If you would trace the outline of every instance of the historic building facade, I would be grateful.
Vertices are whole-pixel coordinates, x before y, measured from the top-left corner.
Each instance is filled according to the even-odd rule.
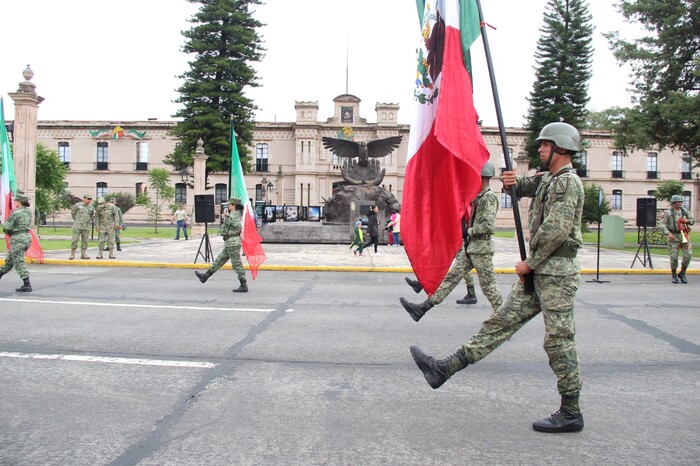
[[[322,145],[321,137],[351,137],[357,142],[402,135],[403,141],[397,150],[379,162],[386,171],[382,185],[400,200],[404,189],[403,178],[407,157],[409,125],[398,123],[399,105],[389,103],[375,104],[376,123],[369,123],[361,115],[360,98],[345,94],[334,98],[334,114],[324,121],[319,120],[318,102],[296,101],[296,122],[258,122],[254,134],[254,144],[251,150],[255,171],[245,176],[250,199],[275,205],[321,205],[332,196],[334,184],[342,182],[340,161]],[[176,189],[176,201],[192,206],[195,201],[189,174],[180,172],[162,162],[179,141],[168,133],[174,121],[38,121],[38,141],[56,152],[69,169],[67,180],[69,190],[78,197],[85,193],[98,197],[117,192],[129,192],[135,195],[148,189],[148,169],[166,168],[172,171],[171,180]],[[636,151],[624,157],[613,149],[611,133],[603,131],[583,132],[587,150],[579,154],[580,174],[584,183],[598,184],[611,203],[612,213],[624,217],[628,226],[635,226],[636,198],[649,196],[661,180],[683,181],[685,205],[698,218],[699,210],[700,180],[682,154],[668,150]],[[526,133],[520,128],[507,128],[507,136],[515,167],[521,174],[529,171],[523,153]],[[498,167],[504,167],[498,128],[484,127],[482,132],[491,154],[491,161]],[[214,173],[209,175],[207,194],[214,194],[217,203],[225,202],[228,191],[228,173]],[[510,198],[502,192],[498,226],[508,227],[513,225]],[[143,221],[146,217],[145,211],[137,206],[126,215],[129,221]],[[494,178],[492,187],[499,192],[502,184]],[[426,206],[427,216],[430,209],[440,206]]]

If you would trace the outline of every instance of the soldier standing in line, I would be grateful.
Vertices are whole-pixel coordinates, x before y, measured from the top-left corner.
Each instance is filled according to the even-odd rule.
[[[109,251],[109,259],[115,259],[114,250],[114,241],[115,229],[118,220],[116,210],[112,208],[111,204],[105,202],[105,198],[99,198],[97,202],[98,206],[96,212],[96,229],[99,234],[99,254],[95,257],[98,259],[103,259],[103,250],[106,244]]]
[[[88,246],[88,237],[92,219],[94,215],[94,208],[91,203],[93,198],[89,195],[85,194],[82,200],[76,203],[71,210],[71,216],[74,221],[72,234],[71,253],[69,260],[74,260],[76,250],[78,246],[78,242],[80,239],[81,259],[91,259],[86,253]]]
[[[544,348],[548,356],[550,366],[557,378],[558,391],[561,396],[561,408],[550,416],[532,423],[533,429],[543,432],[576,432],[582,430],[584,425],[579,405],[579,395],[582,385],[575,342],[574,301],[580,278],[577,251],[582,246],[581,221],[584,199],[583,185],[572,166],[571,159],[581,149],[579,132],[569,124],[558,122],[545,125],[537,139],[539,144],[538,152],[550,173],[519,177],[513,171],[503,172],[503,183],[506,188],[516,187],[518,195],[533,198],[529,211],[529,222],[531,234],[528,258],[516,264],[515,270],[519,278],[505,302],[487,318],[478,332],[452,356],[439,361],[425,354],[416,346],[411,347],[412,356],[432,388],[438,388],[455,373],[483,359],[539,313],[543,314],[545,329]],[[534,272],[534,292],[526,293],[523,284],[527,275]]]
[[[677,284],[680,280],[683,284],[687,284],[686,271],[690,263],[692,252],[692,248],[690,238],[685,236],[684,229],[689,233],[689,227],[695,223],[695,219],[689,211],[682,206],[683,201],[683,197],[679,195],[674,195],[671,199],[671,206],[664,213],[663,219],[658,226],[661,232],[667,235],[668,241],[668,247],[670,258],[670,264],[672,275],[672,283]],[[682,257],[681,270],[677,274],[679,251],[682,251]]]
[[[120,244],[120,232],[123,227],[123,214],[121,209],[116,203],[116,198],[112,197],[109,202],[110,202],[112,208],[114,209],[117,220],[117,223],[114,230],[114,234],[116,246],[116,251],[122,251]]]
[[[455,265],[451,268],[434,294],[422,303],[418,304],[410,303],[402,297],[399,301],[415,321],[419,321],[426,312],[436,305],[441,303],[456,286],[463,277],[467,277],[472,268],[476,268],[482,291],[490,302],[494,311],[498,309],[503,300],[497,285],[493,265],[493,256],[495,249],[491,236],[495,231],[495,224],[499,203],[497,195],[490,189],[490,180],[495,174],[495,169],[492,163],[487,161],[481,171],[482,190],[471,203],[471,216],[464,243],[466,247],[466,254],[463,248],[457,253]]]
[[[195,274],[203,284],[230,259],[233,269],[237,275],[240,282],[239,288],[233,289],[232,292],[247,292],[248,290],[245,272],[241,259],[241,242],[242,222],[241,224],[243,205],[241,200],[236,198],[230,198],[228,201],[228,210],[229,214],[221,228],[220,233],[223,237],[224,241],[224,248],[209,269],[204,273],[195,270]]]
[[[15,289],[16,292],[31,292],[32,288],[29,279],[29,275],[25,261],[25,254],[31,245],[32,239],[29,232],[32,221],[32,214],[29,208],[29,201],[27,197],[23,195],[17,195],[14,200],[14,208],[4,223],[4,229],[5,235],[10,235],[10,245],[6,255],[5,263],[0,270],[0,278],[7,273],[14,267],[20,277],[23,281],[23,285],[19,288]]]

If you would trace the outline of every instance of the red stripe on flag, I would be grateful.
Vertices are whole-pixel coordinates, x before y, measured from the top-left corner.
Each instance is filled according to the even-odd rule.
[[[266,260],[266,255],[262,247],[262,239],[257,231],[257,226],[248,205],[244,210],[242,235],[241,240],[242,248],[249,266],[253,280],[257,279],[258,270],[259,266]]]

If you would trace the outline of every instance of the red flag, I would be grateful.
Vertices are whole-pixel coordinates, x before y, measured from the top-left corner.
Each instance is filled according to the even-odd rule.
[[[460,0],[439,0],[425,3],[423,12],[422,43],[418,50],[418,69],[415,93],[418,108],[409,138],[408,157],[404,184],[402,212],[402,235],[407,254],[416,275],[428,295],[433,294],[446,274],[462,242],[461,219],[465,214],[470,203],[481,189],[480,171],[489,154],[477,123],[478,117],[472,100],[472,85],[462,49],[462,40],[473,42],[479,34],[478,10],[472,0],[464,0],[460,11]]]

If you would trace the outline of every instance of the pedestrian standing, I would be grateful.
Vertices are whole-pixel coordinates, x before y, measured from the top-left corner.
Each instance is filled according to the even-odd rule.
[[[453,355],[443,360],[436,360],[422,352],[416,345],[411,347],[412,356],[432,388],[438,388],[455,373],[481,360],[506,341],[518,330],[539,313],[543,314],[545,330],[544,348],[548,356],[550,366],[556,376],[561,402],[560,409],[550,416],[532,423],[533,429],[543,432],[575,432],[583,429],[584,423],[579,404],[579,396],[582,385],[575,341],[574,302],[580,279],[577,252],[582,245],[581,222],[584,199],[583,185],[571,163],[572,157],[581,150],[579,131],[569,124],[558,122],[545,125],[537,138],[539,154],[550,173],[517,178],[514,171],[503,172],[503,182],[506,189],[515,186],[518,196],[534,198],[529,208],[530,244],[527,258],[517,263],[515,269],[519,278],[505,302],[483,323],[481,329]],[[527,294],[523,284],[529,273],[534,273],[534,291]]]
[[[116,202],[116,198],[112,197],[109,202],[110,202],[111,206],[115,213],[117,224],[115,225],[114,234],[116,246],[116,251],[122,251],[120,244],[121,244],[120,237],[120,233],[123,228],[123,213],[121,209]]]
[[[355,228],[353,232],[353,241],[350,246],[350,250],[355,246],[359,247],[353,251],[354,255],[364,256],[363,252],[364,246],[364,241],[362,227],[362,223],[359,219],[355,223]]]
[[[184,236],[185,240],[189,240],[187,231],[188,221],[188,214],[184,207],[183,203],[180,203],[171,220],[171,224],[176,221],[176,236],[175,240],[180,240],[180,230],[182,229]]]
[[[375,255],[379,255],[378,250],[379,224],[377,215],[379,210],[377,205],[372,206],[368,215],[368,221],[367,232],[370,238],[369,242],[364,245],[365,249],[372,244],[374,247],[374,251]]]
[[[692,255],[692,244],[689,236],[690,226],[694,225],[695,220],[691,213],[682,206],[683,201],[683,197],[679,195],[674,195],[671,199],[671,206],[665,212],[662,220],[659,225],[660,231],[667,235],[672,277],[672,283],[676,284],[680,282],[687,285],[686,271],[690,263]],[[682,254],[682,261],[680,270],[677,274],[679,250]]]
[[[393,242],[392,242],[394,246],[401,246],[400,237],[400,232],[401,218],[400,211],[397,209],[392,215],[390,221],[387,226],[391,229],[390,232],[393,238]]]
[[[98,249],[99,253],[96,257],[98,259],[103,259],[103,250],[109,250],[109,259],[115,259],[114,251],[115,233],[115,228],[118,220],[116,212],[109,203],[105,202],[104,198],[100,197],[97,202],[97,206],[95,218],[95,223],[96,229],[99,235]]]
[[[0,270],[0,279],[14,267],[20,277],[23,281],[23,285],[19,288],[15,289],[16,292],[31,292],[32,288],[29,279],[29,273],[26,267],[25,258],[25,254],[31,245],[32,239],[29,233],[32,221],[32,214],[29,208],[30,204],[28,198],[23,195],[17,195],[13,200],[14,207],[11,213],[5,221],[3,226],[5,235],[10,235],[9,246],[6,256],[5,263]]]
[[[71,215],[74,222],[73,224],[70,260],[74,260],[76,250],[78,246],[78,241],[80,241],[81,259],[91,259],[87,254],[89,231],[95,210],[92,204],[92,196],[85,194],[82,200],[76,203],[71,210]]]
[[[228,199],[228,215],[225,220],[220,232],[224,240],[224,247],[222,251],[208,270],[204,273],[195,270],[195,274],[203,284],[230,259],[234,272],[237,274],[240,284],[239,288],[231,290],[234,292],[247,292],[248,290],[245,272],[241,259],[241,239],[242,225],[241,221],[242,217],[243,206],[240,199],[234,198]]]

